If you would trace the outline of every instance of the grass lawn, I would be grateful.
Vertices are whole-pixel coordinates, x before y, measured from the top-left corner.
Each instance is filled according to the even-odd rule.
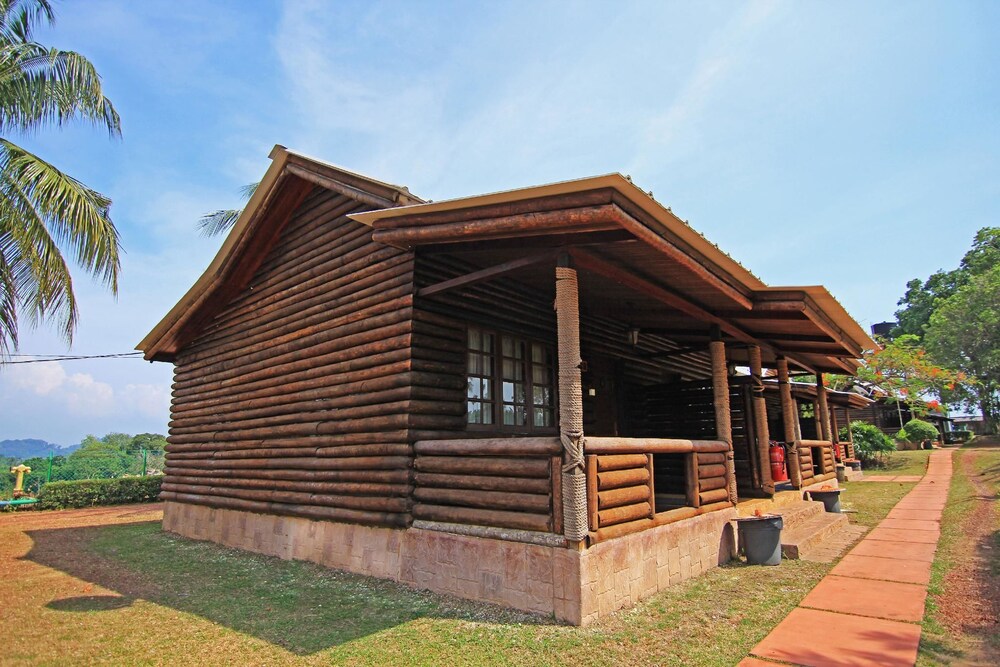
[[[0,520],[0,599],[19,601],[3,610],[7,626],[18,631],[5,634],[3,664],[63,664],[70,655],[75,662],[109,664],[392,664],[396,665],[545,664],[618,664],[735,665],[778,623],[831,568],[831,564],[786,560],[778,567],[748,567],[736,562],[673,588],[585,629],[558,625],[546,619],[410,589],[388,582],[334,571],[309,563],[279,560],[164,534],[146,507],[93,509],[81,525],[74,512],[27,513]],[[844,498],[860,511],[851,518],[869,525],[885,515],[912,484],[852,484]]]
[[[995,502],[1000,495],[1000,446],[980,450],[973,444],[954,453],[954,472],[947,505],[943,513],[941,536],[932,569],[917,665],[947,665],[957,661],[967,664],[1000,664],[1000,635],[996,630],[1000,607],[1000,509]]]
[[[891,453],[883,467],[865,469],[875,475],[923,475],[926,471],[931,450],[906,450]]]

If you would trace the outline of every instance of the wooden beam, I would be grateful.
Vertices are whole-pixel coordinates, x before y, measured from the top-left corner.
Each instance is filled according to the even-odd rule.
[[[527,256],[489,267],[418,289],[416,293],[417,297],[427,297],[457,288],[468,286],[502,276],[526,267],[535,265],[556,258],[558,251],[548,251]]]
[[[692,317],[708,323],[717,325],[729,335],[741,341],[760,344],[756,339],[730,322],[713,314],[701,306],[676,293],[633,274],[620,267],[583,250],[569,248],[579,267],[603,276],[646,295],[672,308]]]
[[[372,236],[374,241],[407,250],[423,244],[509,238],[518,238],[570,232],[588,232],[614,230],[620,228],[619,221],[624,214],[617,206],[609,204],[568,210],[561,210],[521,214],[502,217],[389,229],[374,229]]]
[[[515,250],[522,251],[526,249],[558,248],[572,245],[577,247],[592,245],[603,247],[612,245],[639,244],[638,239],[622,229],[608,231],[565,233],[559,233],[523,238],[505,238],[482,241],[458,241],[444,242],[421,245],[419,250],[420,254],[433,254],[461,252],[463,255],[484,252],[494,253],[499,250]]]

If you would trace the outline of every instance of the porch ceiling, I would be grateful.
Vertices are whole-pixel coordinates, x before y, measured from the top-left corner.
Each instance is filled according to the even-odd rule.
[[[854,373],[861,351],[876,344],[822,286],[770,288],[619,174],[440,203],[409,206],[357,214],[351,217],[374,227],[374,240],[424,253],[447,253],[498,272],[490,276],[508,275],[545,295],[552,290],[554,256],[545,253],[560,250],[569,253],[580,270],[581,310],[684,343],[699,344],[708,342],[712,325],[717,325],[732,344],[729,358],[737,363],[748,361],[745,344],[760,344],[765,365],[773,365],[779,356],[809,371]]]

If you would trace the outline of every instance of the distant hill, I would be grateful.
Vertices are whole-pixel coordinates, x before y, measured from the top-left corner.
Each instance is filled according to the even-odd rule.
[[[11,457],[21,460],[36,457],[47,457],[50,452],[65,456],[78,449],[80,445],[73,445],[65,447],[47,442],[39,439],[21,439],[19,440],[0,440],[0,456]]]

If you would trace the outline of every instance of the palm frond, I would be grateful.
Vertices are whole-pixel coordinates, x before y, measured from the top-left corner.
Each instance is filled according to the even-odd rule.
[[[0,131],[30,132],[52,125],[59,126],[78,118],[105,127],[113,137],[121,134],[120,117],[113,105],[104,95],[100,76],[88,59],[75,52],[50,49],[31,42],[0,45]]]
[[[51,5],[48,0],[0,0],[0,40],[10,43],[30,41],[35,27],[43,22],[50,25],[54,22],[54,13]]]
[[[203,236],[211,237],[226,233],[235,225],[244,209],[222,209],[205,215],[198,221],[198,228]],[[254,195],[261,182],[257,182],[243,186],[240,190],[241,197],[245,200],[249,200]]]
[[[108,286],[116,294],[120,269],[120,245],[118,233],[110,217],[110,199],[57,169],[52,165],[7,140],[0,138],[0,196],[7,198],[19,212],[22,221],[38,218],[58,245],[67,246],[74,252],[77,263]]]

